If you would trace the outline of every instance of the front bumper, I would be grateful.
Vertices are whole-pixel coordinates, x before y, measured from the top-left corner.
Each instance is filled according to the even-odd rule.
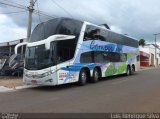
[[[56,75],[51,75],[41,78],[28,77],[24,75],[23,78],[23,80],[24,84],[29,85],[37,85],[48,86],[57,85],[57,79]]]

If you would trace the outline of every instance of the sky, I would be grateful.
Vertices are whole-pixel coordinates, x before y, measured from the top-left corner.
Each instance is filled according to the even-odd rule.
[[[160,4],[160,0],[37,0],[34,7],[35,10],[39,10],[44,12],[50,16],[41,15],[39,18],[39,15],[35,13],[33,15],[32,30],[39,23],[53,18],[54,17],[67,17],[90,22],[98,25],[101,24],[108,24],[112,31],[123,34],[126,34],[137,39],[138,40],[142,38],[146,40],[147,43],[154,43],[154,33],[160,33],[160,10],[159,6]],[[27,30],[28,17],[28,13],[26,10],[12,7],[1,4],[1,3],[5,3],[15,5],[21,7],[25,7],[29,6],[29,0],[0,0],[0,43],[3,42],[11,41],[23,38],[26,38]],[[157,42],[160,42],[160,34],[157,37]]]

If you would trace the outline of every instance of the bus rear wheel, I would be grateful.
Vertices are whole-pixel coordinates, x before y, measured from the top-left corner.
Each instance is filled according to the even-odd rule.
[[[78,85],[82,86],[86,84],[87,83],[88,75],[86,70],[84,69],[83,68],[80,72],[79,77]]]
[[[132,65],[132,68],[131,71],[133,75],[135,72],[135,65]]]
[[[93,71],[93,77],[91,78],[91,82],[94,83],[98,82],[100,77],[101,77],[101,73],[98,68],[95,68]]]
[[[128,64],[126,71],[126,75],[128,76],[131,75],[131,68]]]

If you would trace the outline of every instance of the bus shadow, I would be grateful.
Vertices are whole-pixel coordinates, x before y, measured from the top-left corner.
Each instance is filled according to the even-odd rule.
[[[79,86],[75,83],[68,83],[70,84],[65,84],[54,86],[41,86],[33,87],[29,88],[29,90],[33,90],[42,91],[57,91],[69,89],[79,87],[81,86]]]
[[[126,77],[125,78],[133,77],[140,74],[138,73],[140,72],[137,72],[129,76],[126,76],[126,74],[122,74],[118,75],[110,76],[102,78],[99,80],[101,81],[114,80],[122,78]]]
[[[77,88],[81,88],[84,86],[80,86],[76,83],[68,83],[70,84],[65,84],[54,86],[41,86],[33,87],[29,88],[29,90],[44,91],[59,91],[68,89]],[[133,77],[137,75],[139,75],[139,73],[137,72],[135,73],[134,74],[130,76],[126,76],[125,74],[118,75],[105,77],[106,78],[101,78],[99,81],[99,83],[102,83],[106,81],[114,80],[118,79],[117,80],[125,77],[128,78],[126,77],[130,78],[128,77]],[[94,84],[89,82],[85,85],[88,86],[86,85],[90,85]],[[96,86],[96,83],[95,84]]]

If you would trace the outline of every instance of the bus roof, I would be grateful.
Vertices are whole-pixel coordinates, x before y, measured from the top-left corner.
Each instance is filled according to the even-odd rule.
[[[87,25],[92,25],[106,30],[117,34],[121,35],[125,37],[131,38],[131,39],[139,41],[137,39],[127,35],[119,33],[116,32],[106,28],[92,23],[85,21],[83,21],[71,18],[64,17],[60,17],[58,18],[53,19],[40,23],[41,24],[46,23],[53,20],[58,20],[59,22],[65,20],[70,20],[78,22],[83,23]],[[39,25],[38,23],[37,27]]]

